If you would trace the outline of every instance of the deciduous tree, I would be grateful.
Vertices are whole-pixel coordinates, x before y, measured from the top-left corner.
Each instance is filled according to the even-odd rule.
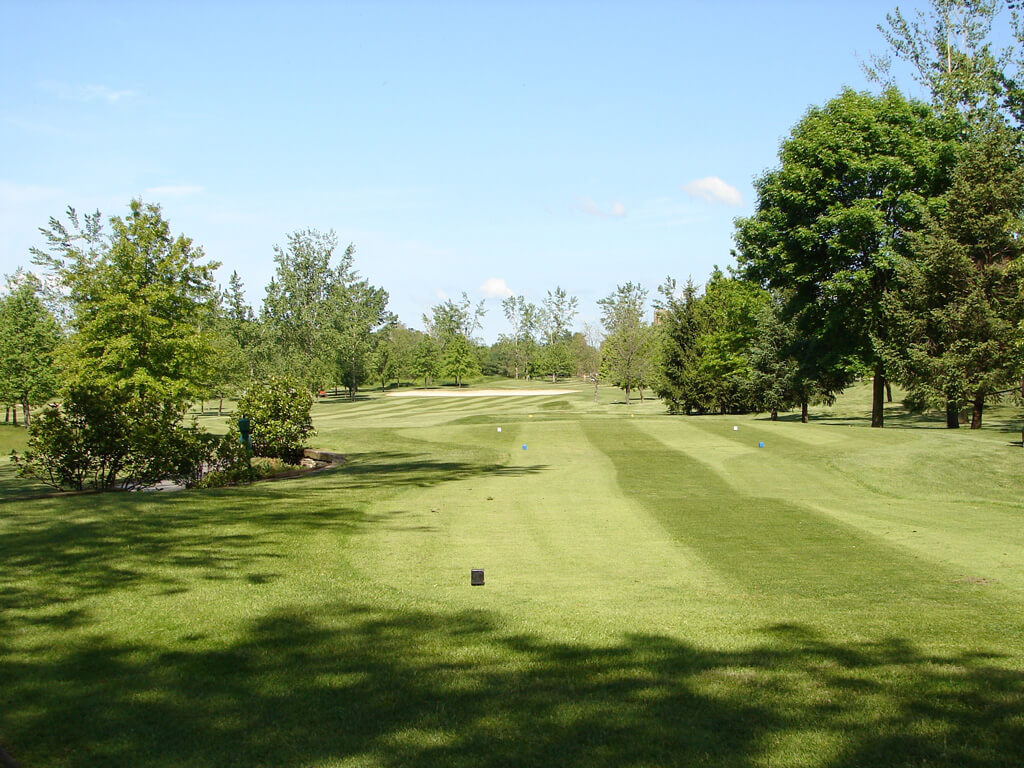
[[[950,119],[942,119],[926,104],[907,100],[891,88],[879,97],[847,90],[821,108],[812,108],[782,145],[779,166],[756,181],[758,200],[755,215],[737,221],[738,259],[747,277],[770,289],[784,291],[791,301],[786,314],[799,322],[798,334],[813,341],[804,348],[816,356],[814,367],[822,372],[822,379],[841,386],[867,367],[874,375],[872,426],[882,427],[886,374],[884,361],[874,341],[886,334],[887,319],[882,301],[893,277],[895,260],[908,253],[909,234],[920,228],[927,200],[945,191],[955,156],[954,141],[959,127]]]

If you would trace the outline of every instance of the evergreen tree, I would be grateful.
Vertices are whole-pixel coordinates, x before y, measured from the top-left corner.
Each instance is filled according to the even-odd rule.
[[[887,360],[908,387],[911,403],[946,409],[948,427],[957,428],[960,409],[969,404],[972,410],[971,428],[980,428],[985,401],[1020,380],[1022,332],[1022,237],[1024,233],[1024,155],[1012,132],[998,120],[976,129],[955,170],[951,187],[926,216],[924,228],[912,237],[912,257],[898,261],[896,287],[886,296],[885,309],[892,318],[891,332],[878,341]]]

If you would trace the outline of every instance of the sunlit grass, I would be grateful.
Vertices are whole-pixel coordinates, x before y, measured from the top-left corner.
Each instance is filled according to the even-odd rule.
[[[0,504],[0,743],[26,766],[690,766],[1017,766],[1024,760],[1024,531],[1018,417],[1009,406],[994,410],[983,431],[927,429],[892,405],[889,430],[867,429],[868,393],[860,387],[804,426],[787,414],[775,424],[762,417],[668,417],[657,402],[623,404],[620,392],[570,382],[562,395],[537,398],[404,400],[370,393],[354,402],[330,395],[315,406],[316,445],[348,455],[344,468],[248,488],[16,500]],[[486,587],[468,586],[473,567],[486,569]]]

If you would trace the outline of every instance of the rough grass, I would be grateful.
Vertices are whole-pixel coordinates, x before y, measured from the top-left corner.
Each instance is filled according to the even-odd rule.
[[[545,398],[438,400],[328,397],[316,406],[317,445],[350,456],[341,470],[240,489],[17,500],[4,485],[0,519],[0,743],[26,766],[664,766],[1019,766],[1024,760],[1024,543],[1019,422],[1011,409],[994,412],[991,430],[946,432],[892,407],[889,430],[866,428],[867,390],[858,389],[808,424],[749,417],[667,417],[656,402],[621,404],[621,393],[566,385],[566,395]],[[486,568],[486,587],[469,587],[469,569]]]

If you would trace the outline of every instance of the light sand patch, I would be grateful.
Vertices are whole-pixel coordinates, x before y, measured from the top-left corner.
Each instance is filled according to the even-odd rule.
[[[548,389],[492,389],[456,390],[418,390],[403,392],[395,392],[387,393],[386,397],[511,397],[534,396],[547,396],[573,394],[578,394],[580,390]]]

